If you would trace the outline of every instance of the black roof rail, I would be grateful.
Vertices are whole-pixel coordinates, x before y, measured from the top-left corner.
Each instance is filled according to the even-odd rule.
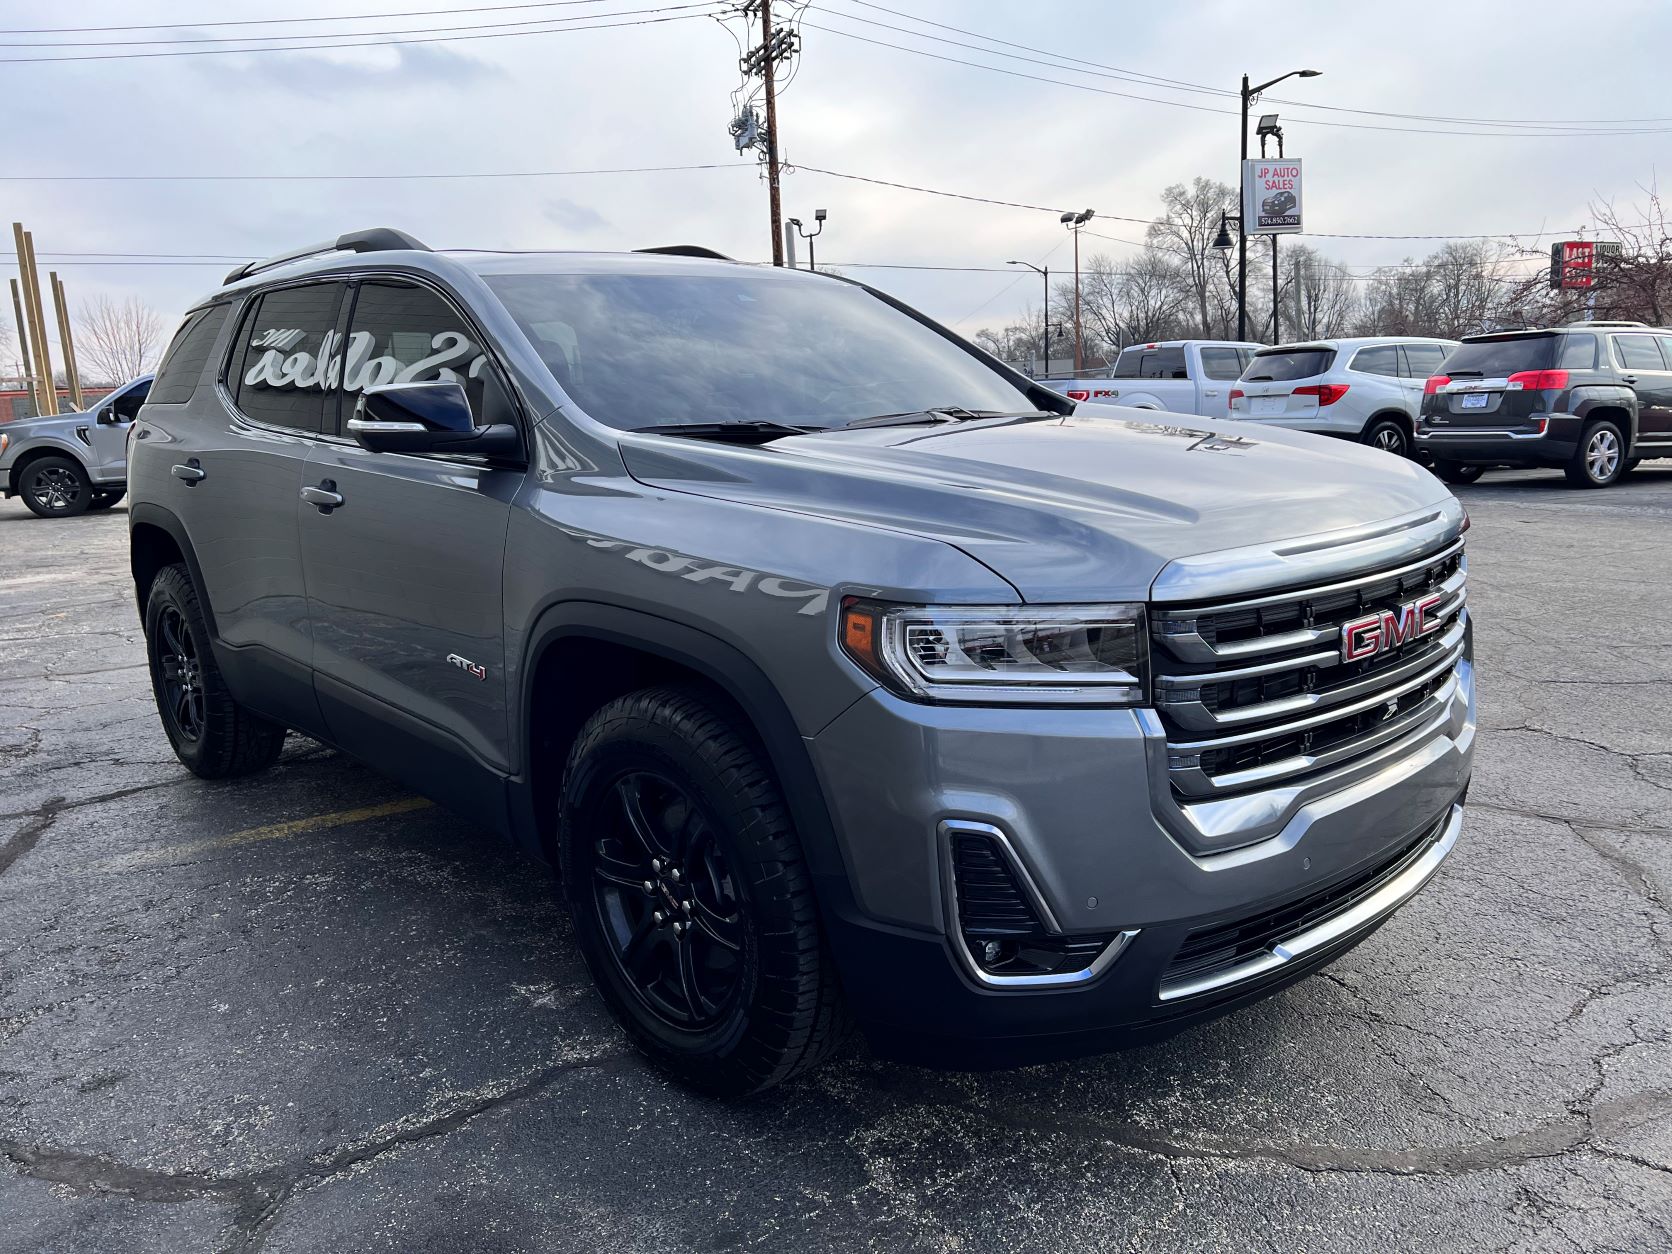
[[[432,251],[429,247],[406,232],[386,227],[375,227],[340,235],[335,240],[312,245],[264,259],[243,264],[232,269],[223,281],[223,285],[234,283],[257,272],[297,260],[336,251],[348,251],[358,253],[395,250]]]
[[[686,244],[680,244],[637,249],[633,251],[640,253],[657,254],[734,261],[735,259],[705,246]]]

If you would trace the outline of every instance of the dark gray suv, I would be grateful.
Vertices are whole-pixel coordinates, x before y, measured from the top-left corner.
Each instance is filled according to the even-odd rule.
[[[137,423],[130,467],[132,564],[160,717],[180,760],[202,777],[235,776],[273,763],[289,728],[341,748],[558,865],[580,947],[607,1002],[646,1053],[693,1085],[728,1094],[768,1087],[828,1055],[855,1021],[884,1053],[942,1066],[1015,1064],[1155,1038],[1273,992],[1354,946],[1427,882],[1457,843],[1477,726],[1461,506],[1427,471],[1373,450],[1293,432],[1072,403],[875,290],[828,275],[734,263],[692,247],[627,254],[442,254],[384,228],[239,270],[187,315]]]
[[[1439,374],[1428,379],[1416,436],[1417,448],[1432,458],[1436,474],[1452,483],[1472,483],[1489,467],[1545,467],[1562,469],[1575,487],[1598,488],[1611,485],[1643,459],[1672,456],[1672,331],[1626,322],[1583,322],[1560,328],[1467,336],[1446,359]]]

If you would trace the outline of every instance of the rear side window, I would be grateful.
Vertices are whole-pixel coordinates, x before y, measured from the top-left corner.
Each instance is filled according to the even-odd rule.
[[[1649,335],[1623,335],[1613,337],[1613,348],[1616,361],[1623,369],[1661,371],[1667,368],[1656,339]]]
[[[1139,377],[1153,379],[1187,379],[1188,375],[1184,350],[1180,348],[1144,350],[1139,361]]]
[[[1426,379],[1439,373],[1446,356],[1446,348],[1437,344],[1410,344],[1399,347],[1404,360],[1404,368],[1401,373],[1406,377]]]
[[[1234,380],[1239,378],[1245,360],[1236,349],[1220,347],[1203,347],[1200,351],[1204,376],[1210,379],[1221,380]]]
[[[1553,366],[1558,335],[1537,335],[1491,340],[1465,341],[1445,359],[1445,373],[1490,378],[1502,378],[1520,371],[1546,369]]]
[[[188,315],[165,354],[149,393],[149,402],[159,404],[180,404],[190,400],[230,310],[230,305],[220,304]]]
[[[234,349],[228,380],[240,410],[250,419],[313,434],[334,427],[339,376],[337,322],[344,284],[329,282],[273,290],[258,296],[245,319]]]
[[[1383,345],[1359,350],[1352,361],[1351,368],[1357,372],[1396,377],[1399,373],[1399,354],[1397,346]]]
[[[1310,378],[1328,372],[1336,355],[1331,349],[1299,349],[1257,353],[1244,372],[1244,381],[1286,381]]]
[[[1590,370],[1597,367],[1597,341],[1595,336],[1587,333],[1574,333],[1564,337],[1559,351],[1557,364],[1561,368],[1571,370]]]
[[[345,419],[351,415],[355,400],[366,388],[391,384],[448,381],[463,384],[478,425],[510,421],[508,400],[495,369],[475,333],[444,299],[427,288],[397,280],[369,280],[361,284],[354,308],[344,363]]]
[[[1113,378],[1139,378],[1139,364],[1143,349],[1136,347],[1131,347],[1121,351],[1112,374]]]

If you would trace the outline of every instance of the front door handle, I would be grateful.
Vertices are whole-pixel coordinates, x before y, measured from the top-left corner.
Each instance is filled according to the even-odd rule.
[[[206,478],[206,472],[202,469],[198,459],[192,458],[185,464],[176,464],[171,467],[171,474],[191,486]]]
[[[341,506],[344,502],[343,496],[335,490],[335,481],[326,478],[317,486],[306,486],[301,491],[301,499],[317,507],[323,513],[329,513],[335,508]]]
[[[1638,381],[1636,375],[1620,375],[1621,381],[1627,384],[1634,384]]]

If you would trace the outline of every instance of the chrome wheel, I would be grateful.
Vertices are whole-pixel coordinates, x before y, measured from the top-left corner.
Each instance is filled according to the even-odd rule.
[[[158,661],[165,698],[162,709],[181,737],[195,743],[203,734],[205,717],[202,670],[193,639],[184,618],[175,607],[165,608],[156,625],[159,635]]]
[[[1614,431],[1606,426],[1592,432],[1586,444],[1585,453],[1586,471],[1594,482],[1602,483],[1611,480],[1617,473],[1621,458],[1620,439]]]
[[[718,845],[715,825],[684,789],[660,774],[636,770],[617,777],[605,799],[598,837],[593,843],[592,897],[611,956],[632,992],[657,1018],[676,1028],[696,1032],[715,1025],[733,1008],[742,981],[745,932],[741,894]]]
[[[50,465],[37,468],[29,477],[28,490],[32,497],[50,512],[65,512],[74,508],[81,498],[82,492],[81,482],[72,471],[57,465]]]

